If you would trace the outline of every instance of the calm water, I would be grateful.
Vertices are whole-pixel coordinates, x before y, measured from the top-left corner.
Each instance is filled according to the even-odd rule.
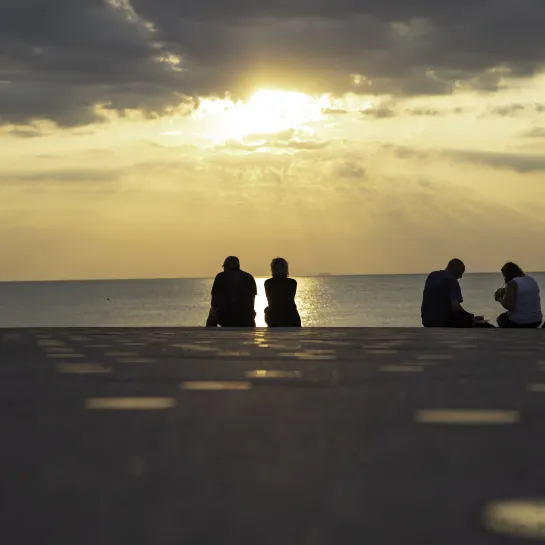
[[[164,280],[142,280],[0,283],[0,327],[23,326],[203,326],[208,312],[212,279],[168,279]],[[304,326],[420,326],[420,301],[425,275],[402,275],[398,276],[357,276],[297,278],[299,286],[297,300]],[[493,301],[493,292],[503,283],[499,274],[477,274],[465,276],[461,283],[468,311],[494,319],[501,307]],[[266,305],[262,278],[258,280],[258,296],[256,302],[257,324],[264,327],[263,310]],[[545,273],[532,274],[545,288]]]

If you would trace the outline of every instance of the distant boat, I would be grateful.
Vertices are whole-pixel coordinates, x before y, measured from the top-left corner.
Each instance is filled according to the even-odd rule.
[[[321,272],[316,275],[320,277],[325,276],[331,276],[331,273],[325,272]]]

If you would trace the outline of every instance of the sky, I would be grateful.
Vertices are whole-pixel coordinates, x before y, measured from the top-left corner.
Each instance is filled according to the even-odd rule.
[[[231,0],[0,0],[0,280],[39,280],[107,278],[209,277],[220,271],[225,255],[238,255],[245,270],[265,276],[272,257],[286,257],[293,275],[422,273],[443,267],[452,256],[464,259],[469,272],[498,271],[506,260],[515,260],[526,270],[545,270],[545,11],[541,0]]]

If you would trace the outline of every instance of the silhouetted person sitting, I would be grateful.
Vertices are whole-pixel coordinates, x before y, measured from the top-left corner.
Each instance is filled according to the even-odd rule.
[[[521,268],[515,263],[509,262],[502,267],[501,271],[505,281],[505,287],[497,290],[495,294],[495,299],[508,311],[498,316],[497,321],[500,328],[536,328],[540,327],[543,317],[541,306],[540,293],[540,287],[534,278],[525,274]]]
[[[287,261],[282,258],[275,258],[271,263],[271,269],[272,277],[265,281],[265,290],[269,306],[265,310],[265,321],[269,327],[301,327],[301,321],[295,301],[297,286],[297,281],[289,277],[289,269]]]
[[[224,271],[216,276],[212,289],[212,306],[206,327],[214,327],[218,325],[225,327],[255,327],[255,315],[254,304],[257,291],[255,280],[252,275],[240,269],[240,263],[237,257],[231,256],[226,258],[223,265]]]
[[[427,278],[424,289],[421,311],[423,327],[471,328],[483,323],[484,317],[476,317],[462,308],[463,299],[459,281],[465,272],[465,265],[460,259],[452,259],[444,270],[432,272]]]

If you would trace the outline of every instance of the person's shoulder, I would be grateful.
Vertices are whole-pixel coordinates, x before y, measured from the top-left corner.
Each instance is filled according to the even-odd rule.
[[[245,279],[246,278],[249,282],[250,280],[255,282],[255,280],[252,274],[242,270],[240,271],[243,275]]]
[[[215,279],[216,281],[221,279],[224,278],[226,273],[223,271],[216,274]]]
[[[443,271],[437,270],[439,271],[433,271],[429,273],[427,277],[427,281],[433,280],[438,278],[442,276]]]
[[[293,285],[297,285],[297,281],[293,278],[287,278],[288,282]]]

